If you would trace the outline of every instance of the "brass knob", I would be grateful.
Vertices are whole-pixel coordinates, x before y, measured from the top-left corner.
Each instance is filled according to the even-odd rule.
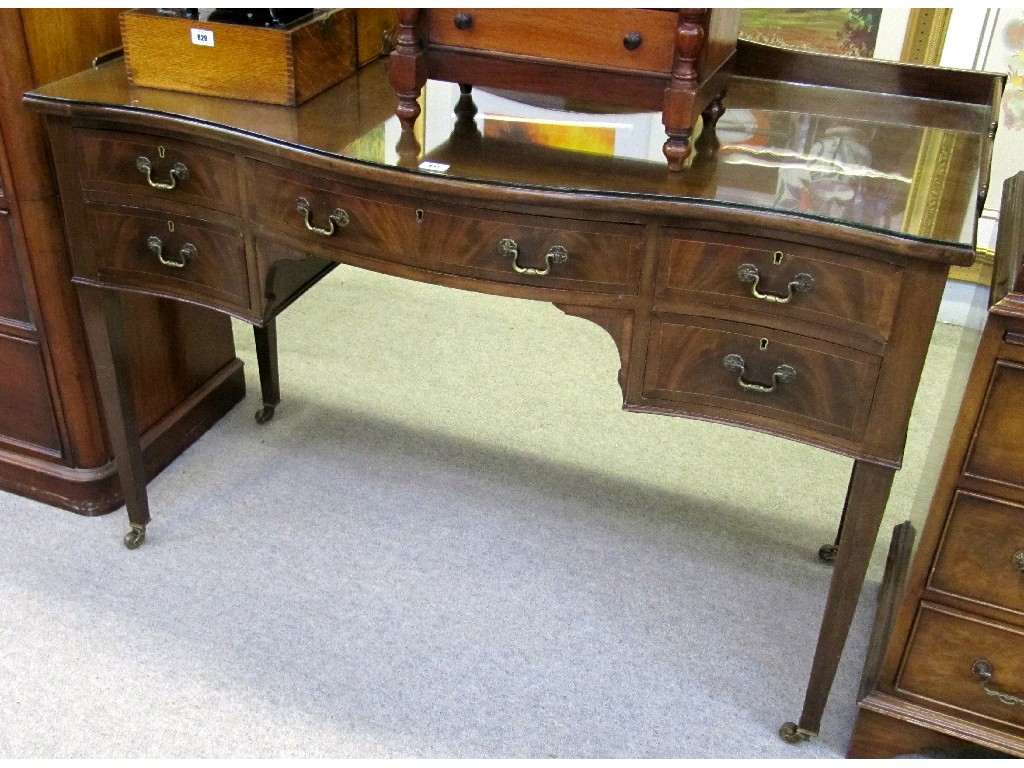
[[[1020,549],[1014,553],[1012,560],[1014,566],[1018,569],[1024,574],[1024,549]]]
[[[460,12],[455,15],[454,20],[455,27],[460,30],[468,30],[472,25],[472,15],[464,12]]]
[[[627,51],[635,51],[642,45],[642,36],[636,32],[631,32],[624,36],[623,44]]]

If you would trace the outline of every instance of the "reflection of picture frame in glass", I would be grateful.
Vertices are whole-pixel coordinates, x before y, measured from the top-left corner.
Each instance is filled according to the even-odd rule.
[[[794,8],[752,8],[742,10],[740,36],[755,41],[829,54],[882,58],[922,64],[938,64],[952,9],[934,8]]]

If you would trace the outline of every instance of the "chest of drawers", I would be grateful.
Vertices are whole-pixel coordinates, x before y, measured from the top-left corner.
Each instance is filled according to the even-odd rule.
[[[1024,438],[1024,177],[1022,173],[1007,182],[1002,206],[992,305],[917,550],[892,623],[880,622],[878,664],[866,670],[866,686],[849,751],[851,757],[890,757],[934,748],[959,749],[967,742],[1024,757]]]
[[[74,276],[83,304],[128,498],[129,547],[141,545],[151,517],[137,447],[132,437],[131,385],[119,364],[124,326],[121,293],[158,295],[228,313],[256,325],[265,406],[277,405],[273,323],[276,314],[337,263],[459,289],[548,302],[607,330],[621,358],[620,383],[624,409],[716,421],[799,440],[854,459],[839,548],[801,717],[779,732],[795,743],[816,735],[895,473],[901,462],[910,412],[949,265],[971,262],[974,251],[961,235],[973,219],[992,123],[991,97],[1001,81],[989,75],[958,73],[951,98],[931,71],[892,72],[893,65],[866,61],[820,85],[821,60],[767,49],[740,46],[729,99],[766,124],[790,126],[760,135],[749,157],[782,135],[782,150],[813,165],[816,155],[801,143],[812,126],[856,123],[871,114],[881,173],[858,167],[842,181],[866,196],[865,176],[894,185],[881,196],[907,194],[900,172],[913,174],[921,154],[948,140],[957,163],[942,190],[942,208],[962,215],[933,218],[925,231],[894,208],[881,220],[860,218],[880,206],[855,206],[837,218],[785,208],[778,201],[778,167],[767,179],[711,153],[699,156],[685,174],[669,172],[664,163],[526,147],[459,128],[443,138],[449,166],[411,164],[395,146],[403,137],[385,68],[374,64],[295,110],[128,88],[122,64],[113,63],[26,97],[46,118],[62,183],[67,229],[93,235],[74,242]],[[767,61],[778,70],[803,72],[799,84],[756,76]],[[900,84],[887,94],[864,89],[863,83]],[[436,114],[451,114],[443,93]],[[807,111],[794,121],[794,103]]]

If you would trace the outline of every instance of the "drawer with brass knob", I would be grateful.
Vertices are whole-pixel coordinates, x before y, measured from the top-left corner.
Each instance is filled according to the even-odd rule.
[[[205,146],[158,136],[102,130],[83,130],[78,137],[81,160],[80,172],[82,185],[88,199],[97,199],[96,192],[130,197],[132,201],[142,196],[158,201],[199,206],[232,213],[238,209],[240,197],[234,155]]]
[[[1024,620],[1024,506],[999,499],[959,490],[955,495],[928,582],[929,590],[1011,612],[1013,620]]]
[[[637,225],[561,218],[451,206],[427,208],[424,213],[422,258],[425,266],[442,272],[540,287],[634,296],[639,290],[640,262],[644,239],[643,228]]]
[[[691,303],[711,304],[747,313],[755,311],[798,322],[811,323],[845,333],[852,331],[869,339],[883,342],[889,338],[901,283],[902,269],[892,264],[786,241],[755,238],[732,234],[680,229],[667,231],[659,251],[656,296],[661,306]]]
[[[853,441],[863,434],[881,358],[823,341],[746,324],[695,316],[656,313],[652,322],[642,395],[651,406],[661,400],[674,405],[685,404],[697,414],[706,408],[734,422],[783,429],[792,424],[814,431],[822,442],[833,436]]]
[[[249,278],[243,237],[240,232],[228,226],[183,216],[171,215],[160,212],[102,206],[95,206],[90,211],[93,228],[97,276],[104,281],[215,306],[241,316],[247,315],[250,307]]]
[[[1024,733],[1024,628],[987,620],[930,602],[921,602],[908,651],[895,683],[897,690],[913,699],[939,703],[959,713],[994,724],[1009,726]]]

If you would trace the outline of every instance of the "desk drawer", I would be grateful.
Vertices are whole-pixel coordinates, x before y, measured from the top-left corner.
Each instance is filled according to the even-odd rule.
[[[888,339],[899,294],[902,271],[898,267],[869,259],[789,242],[694,230],[668,230],[659,252],[656,296],[660,303],[701,303],[728,306],[744,312],[758,311],[855,332],[883,341]]]
[[[211,208],[234,214],[239,206],[238,181],[234,155],[203,146],[149,135],[100,130],[82,130],[78,137],[81,161],[80,168],[82,186],[85,191],[109,192],[137,197],[142,196]]]
[[[225,306],[230,309],[249,308],[248,272],[244,242],[241,233],[230,227],[181,216],[170,217],[156,212],[140,212],[114,208],[94,208],[91,213],[95,234],[96,269],[99,277],[132,287],[153,290],[188,300]]]
[[[250,190],[250,218],[257,224],[289,238],[328,249],[337,249],[367,256],[413,264],[418,247],[421,216],[412,202],[375,195],[359,188],[253,161],[247,170],[247,183]]]
[[[643,397],[730,410],[740,422],[744,413],[777,420],[784,425],[798,425],[848,439],[859,439],[865,427],[881,359],[865,353],[808,337],[737,323],[691,316],[657,314],[653,317],[644,382]]]
[[[676,11],[633,9],[618,9],[613,13],[592,9],[564,9],[430,9],[429,37],[431,44],[448,45],[491,53],[498,52],[637,71],[671,73],[678,18]],[[640,44],[631,51],[624,44],[624,39],[630,32],[640,35]],[[470,16],[468,26],[462,18],[463,29],[456,26],[456,15],[461,13]]]
[[[929,588],[978,602],[996,606],[1024,616],[1024,506],[957,491],[929,581]]]
[[[640,260],[643,246],[643,228],[635,225],[553,218],[523,214],[485,213],[479,210],[453,206],[427,210],[424,219],[422,256],[425,266],[447,273],[541,287],[615,294],[634,294],[638,292]]]
[[[978,619],[964,613],[924,602],[920,606],[905,660],[898,674],[897,689],[910,695],[941,703],[962,711],[1018,728],[1024,727],[1024,631],[1016,627]],[[997,692],[1016,698],[1016,703],[1001,699]]]

